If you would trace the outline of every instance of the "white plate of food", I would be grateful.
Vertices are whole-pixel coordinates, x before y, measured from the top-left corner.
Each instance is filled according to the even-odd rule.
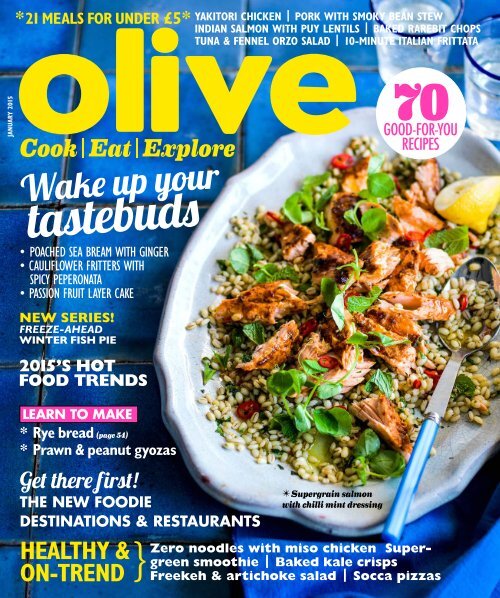
[[[455,178],[499,174],[499,152],[490,144],[467,129],[453,149],[439,159],[439,177],[432,161],[421,165],[396,158],[380,139],[372,107],[346,111],[351,123],[340,132],[316,137],[292,133],[278,140],[253,166],[231,178],[192,236],[171,282],[154,355],[160,384],[164,422],[176,442],[191,474],[205,491],[227,505],[243,511],[287,518],[321,531],[344,536],[359,536],[378,532],[387,515],[436,375],[445,363],[446,353],[436,340],[437,325],[456,336],[466,323],[465,343],[487,309],[495,319],[499,305],[481,288],[457,288],[438,307],[433,301],[451,272],[446,239],[428,231],[449,226],[433,212],[434,195]],[[498,346],[464,365],[465,385],[456,389],[408,519],[413,520],[459,495],[498,444],[499,410],[493,403],[492,358],[498,358]],[[472,240],[488,250],[499,226]],[[415,314],[415,297],[425,297],[425,317]],[[434,322],[443,306],[446,321]],[[387,176],[399,186],[391,191]],[[434,239],[431,253],[425,238]],[[472,250],[461,247],[464,259]],[[380,140],[375,151],[370,138]]]

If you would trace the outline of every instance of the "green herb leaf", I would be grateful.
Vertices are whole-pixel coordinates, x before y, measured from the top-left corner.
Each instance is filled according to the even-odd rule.
[[[314,423],[318,432],[338,437],[346,436],[350,434],[352,425],[352,417],[346,410],[338,407],[335,407],[329,410],[321,409],[315,409],[313,412]]]
[[[466,251],[469,247],[468,226],[457,226],[457,227],[445,230],[438,231],[431,234],[425,239],[424,244],[426,247],[435,248],[440,248],[447,252],[450,255],[454,255]]]
[[[313,376],[328,371],[328,368],[323,367],[319,365],[318,361],[305,359],[301,364],[304,371],[308,376]]]
[[[387,215],[385,210],[381,208],[371,208],[362,214],[361,221],[361,226],[366,236],[372,240],[376,239],[378,234],[386,227]]]
[[[294,442],[297,440],[298,435],[293,418],[289,414],[282,413],[275,416],[270,420],[269,425],[269,429],[271,430],[275,429],[280,430],[285,437],[288,438]]]
[[[329,171],[321,174],[315,175],[311,175],[304,178],[302,184],[302,191],[311,191],[315,187],[322,185],[329,177],[330,175]]]
[[[325,382],[319,386],[316,392],[317,397],[324,400],[331,398],[337,395],[341,392],[342,388],[342,384],[334,382]]]
[[[375,432],[369,428],[368,428],[362,432],[358,439],[353,451],[355,456],[364,457],[370,457],[376,454],[380,449],[381,444],[380,440]]]
[[[385,396],[389,398],[392,394],[393,390],[393,380],[390,374],[377,369],[371,376],[365,385],[366,392],[371,392],[374,387],[379,387],[378,388]]]
[[[354,313],[362,313],[368,309],[378,298],[382,292],[381,288],[375,285],[370,291],[369,296],[350,296],[347,301],[347,305],[349,312]]]
[[[249,269],[251,264],[251,257],[249,252],[246,247],[235,247],[230,253],[229,259],[232,267],[237,273],[242,274],[246,273]]]
[[[371,175],[380,171],[384,163],[385,157],[383,154],[376,154],[371,156],[368,165],[368,175]]]
[[[221,271],[226,271],[227,269],[227,261],[222,259],[217,259],[216,261]]]
[[[295,224],[301,224],[311,222],[313,218],[311,211],[307,209],[304,209],[309,201],[308,195],[301,192],[296,192],[287,198],[282,209],[283,213],[289,220]]]
[[[393,179],[389,174],[381,172],[370,174],[368,176],[368,190],[370,193],[372,195],[379,198],[386,198],[390,196],[394,193],[395,189],[395,183]]]
[[[338,184],[333,184],[324,192],[323,192],[321,196],[316,202],[315,208],[318,212],[323,210],[324,208],[335,192],[337,192],[339,187]]]
[[[371,344],[380,344],[385,347],[390,346],[401,344],[408,344],[410,341],[406,339],[402,340],[397,340],[382,333],[373,331],[368,334],[378,337],[380,342]]]
[[[358,227],[358,228],[362,228],[361,222],[359,220],[356,213],[356,208],[352,208],[344,212],[344,218],[348,223]]]
[[[202,375],[203,384],[205,385],[213,378],[216,373],[216,370],[212,368],[210,364],[210,360],[207,356],[202,359],[203,368]]]
[[[289,280],[292,282],[299,282],[299,275],[292,266],[286,266],[280,269],[276,264],[271,263],[260,267],[255,271],[254,276],[255,280],[260,283],[271,282],[279,280]]]
[[[232,351],[232,346],[228,345],[225,350],[225,354],[215,353],[214,351],[213,357],[221,367],[223,369],[227,369],[228,361]]]
[[[330,306],[332,317],[336,324],[339,330],[343,330],[345,322],[344,299],[344,293],[340,293],[336,295],[334,300]]]
[[[476,385],[474,381],[468,376],[464,374],[459,374],[455,382],[453,390],[453,395],[464,395],[468,397],[474,396],[476,389]]]
[[[326,277],[322,278],[320,287],[321,293],[326,304],[329,306],[333,303],[337,292],[337,286],[334,280],[330,278]]]
[[[290,370],[285,370],[274,373],[267,380],[267,389],[273,394],[278,396],[285,397],[291,394],[300,394],[302,388],[307,380],[307,377],[305,373],[298,370],[292,369]]]
[[[312,428],[311,420],[311,415],[307,411],[305,405],[299,404],[294,411],[294,422],[295,426],[300,433],[306,432]]]
[[[364,486],[367,482],[369,472],[368,463],[367,465],[365,457],[361,456],[360,456],[356,459],[359,461],[359,465],[356,466],[356,470],[359,478]]]
[[[245,341],[245,337],[242,332],[243,331],[239,328],[234,328],[231,332],[230,336],[231,338],[232,345],[240,349],[242,345]]]
[[[367,335],[359,331],[357,331],[354,333],[348,338],[346,342],[353,345],[358,346],[363,346],[367,343],[368,339]]]
[[[263,259],[265,257],[264,256],[261,251],[251,244],[246,244],[247,249],[250,254],[250,255],[252,262],[256,262]]]
[[[377,474],[383,477],[400,477],[404,471],[406,464],[404,459],[401,454],[391,450],[381,450],[369,460],[370,472]]]
[[[265,330],[262,324],[258,322],[252,322],[254,323],[249,323],[243,326],[242,330],[245,335],[256,344],[259,345],[263,344],[265,341]]]

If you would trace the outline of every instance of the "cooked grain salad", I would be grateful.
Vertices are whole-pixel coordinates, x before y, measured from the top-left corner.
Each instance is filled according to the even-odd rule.
[[[490,332],[500,321],[500,309],[494,293],[484,284],[453,278],[444,293],[442,289],[459,264],[478,251],[499,262],[500,236],[497,215],[491,216],[487,232],[478,237],[463,226],[444,221],[434,210],[434,200],[441,189],[461,177],[439,166],[435,159],[420,162],[399,157],[390,161],[376,151],[373,138],[354,138],[344,152],[333,157],[325,174],[307,176],[295,194],[286,199],[279,213],[260,207],[255,215],[233,216],[231,223],[235,244],[229,255],[220,257],[212,291],[219,297],[212,306],[202,309],[199,318],[186,327],[207,326],[214,352],[200,357],[204,390],[199,400],[226,450],[249,451],[257,463],[288,467],[302,479],[353,486],[364,485],[369,478],[385,479],[402,475],[431,393],[450,355],[438,338],[438,328],[453,348],[486,346],[465,360],[451,396],[445,418],[448,423],[464,420],[478,426],[485,423],[500,384],[500,367],[494,367],[486,378],[481,364],[500,360],[500,343],[491,341]]]

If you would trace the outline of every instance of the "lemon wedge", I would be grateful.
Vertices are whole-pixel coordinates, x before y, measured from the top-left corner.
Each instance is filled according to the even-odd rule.
[[[480,177],[472,177],[454,182],[443,189],[436,198],[434,205],[437,212],[445,219],[460,225],[466,225],[478,233],[484,233],[487,228],[488,219],[495,209],[500,199],[500,176],[482,176]]]

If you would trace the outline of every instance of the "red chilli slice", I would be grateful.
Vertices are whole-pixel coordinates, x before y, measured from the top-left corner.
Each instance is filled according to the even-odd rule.
[[[427,376],[432,379],[433,383],[433,387],[435,387],[441,376],[442,372],[437,370],[425,369],[424,371]]]
[[[468,299],[467,295],[463,294],[461,294],[458,299],[459,305],[461,311],[465,311],[467,309],[468,305]]]
[[[236,413],[239,418],[243,420],[247,420],[251,418],[254,414],[260,412],[261,408],[259,403],[255,400],[248,400],[241,403],[236,409]]]
[[[407,240],[411,241],[415,241],[421,243],[426,239],[425,234],[427,233],[422,233],[418,231],[409,231],[404,235]]]
[[[419,389],[421,387],[422,383],[420,379],[415,379],[412,385],[414,389]]]
[[[279,217],[279,215],[274,212],[270,211],[268,211],[267,213],[266,211],[266,216],[273,220],[281,226],[282,226],[285,224],[283,220]]]
[[[340,234],[335,244],[335,246],[343,251],[348,252],[351,250],[352,238],[351,234],[345,233],[341,233],[343,234]]]
[[[316,319],[312,318],[305,322],[300,326],[299,331],[300,335],[304,337],[315,331],[318,327],[318,323]]]
[[[343,170],[350,168],[354,165],[354,158],[352,155],[345,153],[341,153],[332,157],[331,162],[331,166],[338,169]]]
[[[326,368],[331,369],[335,368],[339,366],[339,361],[335,358],[327,354],[322,356],[318,359],[318,364],[322,367]]]

